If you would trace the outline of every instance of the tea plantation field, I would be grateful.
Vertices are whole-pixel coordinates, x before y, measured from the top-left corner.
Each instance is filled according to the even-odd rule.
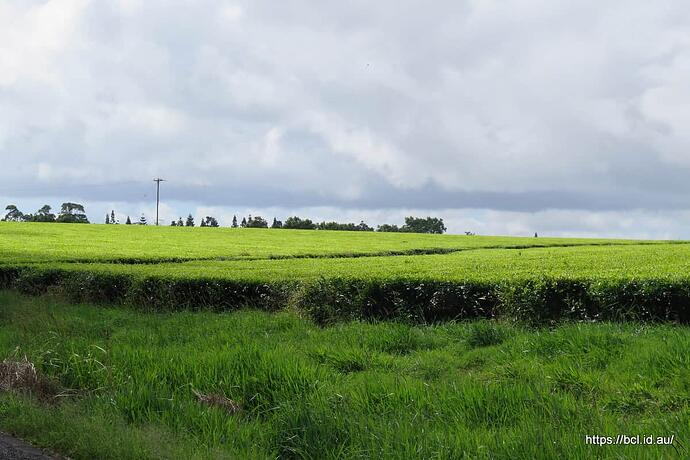
[[[264,229],[166,228],[135,226],[70,225],[5,223],[0,225],[0,285],[32,294],[59,292],[74,301],[132,305],[146,309],[166,310],[199,309],[226,310],[249,306],[270,310],[292,308],[305,312],[321,323],[355,319],[403,319],[421,322],[453,319],[505,317],[531,323],[567,319],[622,319],[687,321],[690,314],[689,245],[683,242],[583,239],[495,237],[388,233],[274,230]]]
[[[138,262],[210,259],[259,259],[293,257],[309,257],[408,254],[431,252],[442,252],[465,249],[617,244],[638,244],[638,241],[624,240],[500,237],[359,232],[296,230],[155,227],[134,225],[85,225],[0,222],[0,262],[102,261],[111,262]]]
[[[687,458],[690,428],[690,246],[687,242],[362,233],[350,232],[10,223],[0,223],[0,429],[72,458],[183,458],[418,459]],[[651,445],[593,445],[586,442],[587,435],[612,436],[658,435],[670,442]]]

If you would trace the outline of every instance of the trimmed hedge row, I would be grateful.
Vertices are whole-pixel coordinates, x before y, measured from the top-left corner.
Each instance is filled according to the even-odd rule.
[[[36,267],[0,267],[0,288],[16,288],[26,294],[37,295],[50,292],[62,295],[72,301],[126,305],[157,311],[192,310],[208,310],[225,311],[247,306],[273,311],[289,307],[306,313],[321,325],[339,321],[393,319],[422,323],[459,319],[499,317],[534,325],[564,320],[621,320],[690,322],[690,280],[649,279],[645,280],[602,280],[539,278],[524,280],[508,280],[494,283],[366,279],[325,278],[315,281],[265,283],[216,279],[173,279]]]

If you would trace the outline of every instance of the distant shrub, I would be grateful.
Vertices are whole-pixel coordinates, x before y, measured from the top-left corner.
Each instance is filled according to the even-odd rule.
[[[387,224],[383,224],[378,226],[376,231],[381,232],[401,232],[400,228],[396,225]]]
[[[314,230],[317,226],[309,219],[302,219],[296,216],[288,217],[283,224],[282,228],[287,229],[301,229]]]
[[[358,224],[350,223],[326,222],[322,222],[316,226],[318,230],[327,230],[350,231],[373,231],[374,229],[372,228],[363,221]]]
[[[265,219],[260,216],[257,216],[253,217],[250,215],[248,220],[246,222],[246,227],[249,228],[268,228],[268,223]]]

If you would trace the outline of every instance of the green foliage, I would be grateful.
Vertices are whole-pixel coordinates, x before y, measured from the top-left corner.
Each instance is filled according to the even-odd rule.
[[[56,222],[65,223],[71,223],[88,224],[89,222],[84,209],[83,205],[77,203],[67,202],[62,204],[60,214],[56,217]]]
[[[232,309],[247,304],[271,310],[283,307],[285,303],[305,312],[322,324],[358,319],[397,319],[418,323],[455,319],[500,317],[528,324],[545,324],[564,320],[591,320],[690,321],[690,311],[685,307],[690,299],[690,280],[686,277],[690,248],[688,244],[650,243],[623,241],[444,236],[362,232],[331,232],[289,231],[276,233],[262,229],[249,229],[239,233],[228,229],[210,233],[196,230],[193,238],[169,228],[149,229],[142,227],[119,230],[116,226],[57,226],[5,223],[0,226],[0,276],[4,285],[12,285],[28,293],[56,291],[74,299],[112,302],[154,309]]]
[[[7,357],[18,349],[44,373],[73,390],[56,405],[41,405],[25,396],[0,394],[0,428],[73,458],[506,458],[684,458],[686,446],[595,446],[584,443],[585,436],[648,433],[687,439],[690,435],[690,371],[690,330],[680,326],[628,324],[564,324],[550,328],[527,329],[498,321],[461,322],[430,326],[355,322],[322,329],[293,314],[244,311],[221,315],[210,313],[147,314],[126,309],[96,308],[92,305],[70,305],[46,297],[29,299],[0,291],[0,356]],[[243,407],[237,415],[197,403],[194,391],[224,395]]]
[[[12,262],[79,261],[87,262],[100,261],[121,262],[125,261],[156,262],[164,261],[220,259],[224,260],[299,257],[351,257],[367,255],[401,255],[443,253],[468,250],[487,249],[574,246],[585,250],[591,246],[628,245],[648,242],[628,240],[498,237],[453,235],[403,234],[370,232],[315,232],[296,230],[281,232],[267,232],[261,229],[249,229],[245,232],[236,232],[226,228],[210,233],[189,228],[189,232],[179,232],[169,227],[135,226],[91,226],[20,224],[2,222],[0,226],[0,263]],[[485,252],[480,259],[503,266],[499,259],[513,261],[504,256],[512,254],[526,260],[529,254],[518,255],[518,251],[511,251],[494,258]],[[491,266],[483,266],[482,270],[488,270]],[[568,261],[575,256],[568,255]]]
[[[349,223],[327,222],[322,222],[315,227],[319,230],[327,230],[350,231],[373,231],[373,228],[369,227],[364,221],[361,221],[360,224]]]
[[[430,217],[420,218],[410,216],[405,218],[405,223],[400,231],[404,232],[438,234],[443,234],[447,230],[443,222],[443,219]]]
[[[219,227],[219,223],[218,223],[217,219],[211,216],[207,216],[201,221],[201,226],[208,227],[212,227],[216,228]]]
[[[288,217],[284,223],[282,228],[287,229],[295,229],[312,230],[316,229],[316,225],[309,219],[303,219],[296,216],[291,216],[293,217]]]
[[[250,214],[249,217],[245,225],[246,228],[268,228],[268,223],[265,219],[260,216],[258,216],[252,217]]]
[[[400,228],[396,225],[387,224],[383,224],[378,226],[376,231],[381,232],[401,232]]]
[[[194,227],[195,225],[194,219],[191,213],[190,213],[187,218],[185,224],[186,227]]]
[[[6,222],[20,222],[24,220],[24,214],[18,209],[16,205],[9,204],[5,209],[7,212],[2,220]]]
[[[105,223],[106,224],[114,225],[119,223],[116,219],[114,210],[111,210],[111,212],[106,214]]]
[[[467,339],[467,343],[471,348],[499,345],[505,340],[505,332],[503,328],[497,326],[494,322],[488,321],[477,321],[470,326],[469,333]]]
[[[39,209],[35,214],[28,216],[27,221],[36,222],[41,222],[45,223],[50,222],[56,222],[56,215],[51,212],[52,208],[46,204]]]

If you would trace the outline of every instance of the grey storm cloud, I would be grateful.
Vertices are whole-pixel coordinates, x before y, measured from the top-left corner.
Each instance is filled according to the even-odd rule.
[[[150,190],[150,179],[158,175],[170,179],[165,191],[171,199],[209,206],[238,205],[287,208],[328,206],[352,209],[479,209],[526,212],[554,209],[591,211],[684,210],[690,185],[690,10],[682,0],[643,1],[481,0],[421,2],[396,0],[337,2],[287,1],[137,0],[7,0],[0,3],[0,193],[7,197],[79,196],[92,201],[140,202]]]

